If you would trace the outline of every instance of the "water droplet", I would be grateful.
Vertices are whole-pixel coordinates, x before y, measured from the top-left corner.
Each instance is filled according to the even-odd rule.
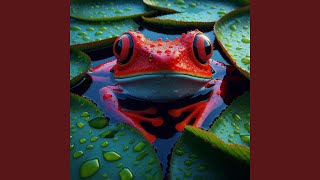
[[[192,161],[191,160],[188,160],[184,161],[184,164],[187,166],[191,166],[192,165]]]
[[[117,131],[113,129],[109,129],[100,134],[100,137],[107,138],[113,138],[118,131]]]
[[[86,142],[86,139],[82,138],[78,141],[82,144]]]
[[[129,141],[129,144],[133,144],[135,141],[136,140],[132,139]]]
[[[72,31],[80,31],[82,29],[80,27],[76,26],[71,26],[70,29]]]
[[[107,178],[108,177],[107,173],[105,173],[101,176],[104,178]]]
[[[184,0],[176,0],[175,3],[175,4],[179,5],[183,5],[185,3]]]
[[[118,163],[116,166],[118,168],[120,168],[124,165],[122,163]]]
[[[241,140],[246,143],[250,144],[250,135],[240,135]]]
[[[74,144],[70,145],[70,150],[72,150],[74,146]]]
[[[237,121],[241,121],[241,117],[237,114],[233,114],[233,118]]]
[[[92,149],[93,147],[93,145],[90,145],[90,144],[86,146],[86,149]]]
[[[133,10],[131,9],[133,8],[124,8],[124,10],[129,11]]]
[[[181,156],[185,154],[183,150],[177,149],[176,148],[175,153],[176,155]]]
[[[227,12],[225,11],[220,11],[216,13],[222,15],[227,14]]]
[[[94,31],[95,29],[91,27],[86,28],[87,31]]]
[[[119,173],[120,177],[121,180],[132,180],[133,179],[133,175],[131,171],[129,171],[131,170],[127,168],[123,168]]]
[[[107,147],[108,146],[108,142],[106,141],[102,143],[101,142],[101,147]]]
[[[79,122],[77,122],[77,127],[79,128],[81,128],[85,125],[83,123]]]
[[[140,161],[141,160],[149,154],[148,152],[144,151],[140,153],[136,158],[137,161]]]
[[[195,7],[198,6],[194,3],[191,3],[190,2],[189,7]]]
[[[128,146],[124,146],[123,150],[126,151],[130,148]]]
[[[96,137],[93,137],[89,140],[92,142],[96,141],[98,138],[99,137],[94,136]]]
[[[73,153],[73,158],[77,159],[78,158],[82,156],[83,155],[83,151],[77,151]]]
[[[109,118],[101,117],[97,117],[92,119],[88,122],[90,127],[97,129],[101,129],[107,126],[108,124],[108,122]]]
[[[91,159],[93,160],[89,160],[85,161],[82,165],[81,163],[80,170],[80,177],[83,178],[87,178],[92,176],[96,174],[100,167],[99,160],[97,159]]]
[[[105,27],[100,27],[99,30],[102,31],[106,31],[108,29]]]
[[[250,27],[246,25],[242,28],[244,29],[248,29]]]
[[[245,43],[250,43],[250,39],[246,38],[243,38],[241,41]]]
[[[87,112],[83,112],[83,114],[82,112],[80,116],[83,117],[89,117],[91,115]]]
[[[117,153],[114,151],[109,151],[107,152],[103,152],[103,154],[104,158],[108,161],[116,161],[120,159],[121,159],[121,155]]]
[[[230,28],[230,29],[235,31],[236,30],[236,26],[235,25],[231,25]]]
[[[148,162],[149,165],[151,165],[155,163],[156,161],[157,160],[153,157],[154,158],[151,158]]]
[[[101,31],[97,31],[95,34],[95,36],[98,36],[103,34],[103,32]]]
[[[233,134],[229,134],[228,137],[230,138],[234,138],[234,135]]]
[[[116,10],[114,13],[118,14],[122,14],[124,12],[120,10]]]
[[[137,152],[139,152],[143,150],[145,148],[146,144],[145,142],[141,142],[135,145],[133,150]]]
[[[250,62],[250,58],[244,58],[240,61],[243,62],[245,64],[249,64]]]
[[[79,32],[78,35],[81,36],[86,36],[89,35],[85,32]]]

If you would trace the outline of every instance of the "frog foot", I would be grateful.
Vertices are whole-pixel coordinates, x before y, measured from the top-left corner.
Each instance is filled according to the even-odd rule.
[[[173,109],[168,111],[169,115],[170,115],[176,118],[180,117],[180,115],[184,112],[191,112],[184,120],[175,125],[176,130],[181,131],[183,131],[185,126],[185,125],[189,124],[191,120],[195,118],[196,119],[194,123],[192,124],[194,125],[198,124],[198,122],[207,104],[207,101],[203,101],[178,109]]]
[[[142,122],[147,122],[151,124],[156,127],[160,126],[162,125],[164,121],[162,117],[156,117],[152,118],[148,117],[144,117],[147,115],[153,115],[157,113],[157,109],[152,107],[145,110],[136,111],[138,110],[133,111],[124,109],[119,110],[132,120],[135,125],[143,135],[147,138],[149,142],[154,142],[156,138],[154,135],[146,131],[141,125]]]

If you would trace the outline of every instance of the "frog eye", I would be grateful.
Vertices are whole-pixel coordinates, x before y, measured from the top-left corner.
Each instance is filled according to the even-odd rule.
[[[118,61],[119,64],[126,64],[130,59],[133,53],[133,51],[134,45],[133,40],[130,34],[124,34],[116,40],[113,47],[113,52]]]
[[[193,51],[194,55],[198,61],[202,64],[204,64],[211,58],[213,50],[213,47],[208,37],[203,34],[197,34],[194,39],[193,44]]]

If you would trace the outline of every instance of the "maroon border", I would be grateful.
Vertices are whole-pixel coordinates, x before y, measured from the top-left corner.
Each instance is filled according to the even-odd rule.
[[[59,1],[47,1],[37,0],[35,1],[5,1],[1,6],[1,42],[2,46],[1,55],[1,105],[1,153],[1,179],[28,179],[65,180],[69,179],[69,84],[69,1],[57,0]]]
[[[319,32],[320,32],[318,15],[319,9],[319,5],[312,4],[308,1],[295,2],[293,1],[281,1],[273,0],[269,1],[251,0],[251,57],[252,61],[251,68],[251,124],[252,128],[251,149],[251,179],[267,180],[274,179],[319,179],[319,148],[318,144],[319,120],[319,115],[313,115],[319,111],[319,98],[315,98],[319,93],[319,82],[318,76],[319,68],[315,61],[319,64]]]

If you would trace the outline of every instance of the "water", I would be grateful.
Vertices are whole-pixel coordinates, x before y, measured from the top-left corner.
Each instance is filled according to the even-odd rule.
[[[249,81],[242,76],[233,66],[230,66],[230,62],[223,52],[216,40],[213,30],[210,30],[203,33],[212,41],[215,48],[212,57],[216,61],[221,62],[226,65],[226,71],[215,70],[218,72],[213,75],[214,78],[223,79],[221,85],[222,90],[221,95],[223,102],[209,113],[208,117],[202,125],[202,129],[207,129],[211,126],[213,122],[221,113],[233,100],[244,92],[249,89]],[[167,177],[168,173],[168,166],[172,149],[174,145],[182,133],[175,130],[173,121],[169,119],[164,118],[165,120],[163,126],[155,128],[155,127],[145,124],[143,126],[147,131],[157,135],[157,138],[153,145],[157,151],[158,156],[161,162],[163,170],[163,174]],[[80,83],[71,89],[71,92],[84,96],[90,99],[94,102],[103,110],[105,115],[110,118],[110,124],[115,124],[119,122],[116,114],[111,114],[104,110],[102,102],[100,100],[99,90],[103,87],[118,84],[111,76],[109,84],[94,81],[90,75],[86,75],[85,79]],[[139,30],[145,37],[155,41],[159,38],[162,38],[164,42],[167,39],[172,40],[177,37],[181,37],[181,33],[186,32],[193,29],[183,29],[173,31],[167,30],[164,32],[155,32],[155,29],[149,30],[153,28],[146,28],[141,26]],[[87,53],[91,58],[93,62],[91,68],[93,68],[104,63],[115,59],[112,53],[112,47],[107,47],[105,48],[88,52]],[[176,102],[161,104],[154,104],[159,110],[163,109],[162,117],[169,117],[163,112],[170,107],[178,106],[184,103],[192,103],[192,100],[184,100]],[[138,102],[135,100],[129,98],[125,98],[120,102],[125,106],[129,106],[134,109],[140,107],[133,107],[136,103],[147,104],[150,102]],[[205,98],[207,92],[203,92],[203,97]],[[125,176],[125,170],[123,176]]]

